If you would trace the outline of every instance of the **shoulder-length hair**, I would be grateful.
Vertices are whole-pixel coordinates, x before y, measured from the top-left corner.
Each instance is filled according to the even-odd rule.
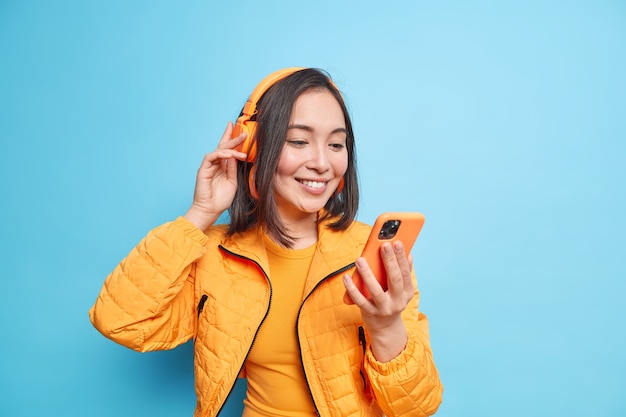
[[[230,222],[227,234],[231,235],[245,231],[257,224],[281,244],[286,247],[291,247],[293,240],[280,220],[278,213],[274,190],[274,180],[279,160],[287,135],[288,127],[295,101],[303,93],[312,90],[327,90],[335,97],[343,112],[346,129],[346,147],[348,155],[348,166],[343,178],[344,186],[339,194],[334,193],[325,206],[324,212],[320,219],[332,218],[327,227],[336,230],[345,230],[355,219],[359,201],[359,196],[353,128],[345,102],[340,92],[331,80],[328,74],[318,69],[309,68],[295,72],[272,85],[263,95],[257,104],[256,131],[257,160],[254,164],[255,173],[252,177],[259,199],[254,198],[250,190],[250,171],[254,165],[250,163],[238,163],[237,176],[238,186],[233,202],[229,208]]]

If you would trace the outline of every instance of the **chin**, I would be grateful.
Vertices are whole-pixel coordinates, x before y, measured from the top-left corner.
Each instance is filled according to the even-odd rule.
[[[325,203],[324,205],[311,205],[299,206],[298,209],[302,214],[308,214],[306,215],[316,214],[325,207]]]

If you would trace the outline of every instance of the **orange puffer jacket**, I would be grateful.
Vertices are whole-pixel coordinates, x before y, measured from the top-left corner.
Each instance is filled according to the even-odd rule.
[[[195,337],[194,366],[197,401],[195,417],[216,416],[230,393],[238,376],[242,376],[244,363],[271,303],[272,290],[267,258],[260,231],[256,229],[227,238],[224,225],[215,227],[204,233],[182,217],[152,230],[115,269],[107,279],[90,313],[91,322],[102,334],[118,343],[141,352],[173,348]],[[441,401],[442,387],[432,358],[426,317],[418,312],[418,291],[402,316],[410,336],[405,350],[390,362],[383,363],[376,361],[367,345],[367,336],[357,307],[344,304],[342,275],[352,268],[365,243],[371,227],[355,221],[347,231],[335,232],[320,224],[318,245],[305,286],[305,296],[300,308],[296,329],[304,372],[318,415],[323,417],[424,416],[434,414]]]

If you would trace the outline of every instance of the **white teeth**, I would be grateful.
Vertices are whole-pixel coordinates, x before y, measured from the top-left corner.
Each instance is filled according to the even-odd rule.
[[[317,189],[321,188],[327,183],[323,182],[313,181],[302,180],[301,183],[309,187]]]

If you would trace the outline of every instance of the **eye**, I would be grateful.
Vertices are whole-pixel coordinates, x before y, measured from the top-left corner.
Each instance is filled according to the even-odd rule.
[[[307,141],[302,139],[287,139],[287,141],[286,142],[291,145],[297,147],[302,147],[306,145],[307,145]]]
[[[344,149],[345,149],[345,144],[341,143],[332,143],[329,145],[333,150],[340,151]]]

